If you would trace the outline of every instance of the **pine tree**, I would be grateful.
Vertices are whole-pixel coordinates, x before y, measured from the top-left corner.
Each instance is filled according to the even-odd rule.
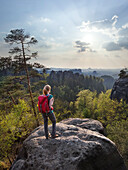
[[[27,61],[29,61],[32,57],[36,58],[37,54],[37,52],[35,52],[31,54],[30,51],[30,45],[36,44],[38,42],[35,38],[30,36],[30,35],[25,33],[24,30],[25,29],[13,29],[15,30],[11,30],[9,34],[4,38],[6,43],[9,43],[11,45],[15,44],[18,46],[16,46],[11,49],[10,49],[9,53],[12,54],[13,58],[18,62],[21,67],[23,67],[26,73],[28,88],[31,100],[33,110],[34,114],[34,115],[36,119],[37,127],[39,124],[39,122],[37,118],[37,115],[34,103],[31,87],[30,82],[29,72],[28,70]]]

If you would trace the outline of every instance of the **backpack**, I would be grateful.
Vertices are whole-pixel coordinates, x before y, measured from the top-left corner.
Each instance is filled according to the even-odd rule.
[[[40,95],[38,98],[38,106],[39,112],[43,113],[47,113],[51,111],[50,110],[48,102],[48,97],[50,96]]]

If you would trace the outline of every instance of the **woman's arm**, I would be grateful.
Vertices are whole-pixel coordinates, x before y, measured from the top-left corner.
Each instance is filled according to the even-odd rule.
[[[52,106],[54,102],[54,98],[52,97],[49,102],[49,106],[52,110]]]

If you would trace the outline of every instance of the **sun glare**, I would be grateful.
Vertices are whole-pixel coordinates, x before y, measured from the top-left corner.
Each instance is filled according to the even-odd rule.
[[[89,43],[91,43],[95,41],[95,37],[91,34],[87,34],[83,36],[85,37],[82,38],[82,41]]]

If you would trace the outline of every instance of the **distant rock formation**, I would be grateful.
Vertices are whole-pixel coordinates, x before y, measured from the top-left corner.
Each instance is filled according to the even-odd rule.
[[[98,75],[97,71],[93,71],[92,75],[94,76],[98,76]]]
[[[115,80],[112,76],[107,75],[104,75],[100,77],[105,81],[103,83],[106,88],[106,90],[111,89],[113,87]]]
[[[114,143],[103,135],[104,131],[103,127],[101,123],[95,120],[87,119],[80,119],[78,118],[74,119],[70,118],[57,123],[57,133],[61,136],[57,137],[59,138],[46,140],[44,136],[44,131],[43,126],[36,128],[28,138],[24,141],[22,149],[19,154],[16,160],[13,164],[11,170],[126,170],[123,160],[116,147]],[[51,131],[51,126],[49,126],[49,131]]]
[[[120,78],[114,83],[111,94],[111,99],[117,99],[119,101],[122,99],[128,103],[128,77],[124,77]]]

